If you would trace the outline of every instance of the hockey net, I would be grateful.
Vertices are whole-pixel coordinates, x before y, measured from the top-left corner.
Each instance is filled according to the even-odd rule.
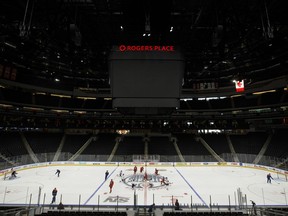
[[[3,178],[1,179],[5,180],[9,180],[11,176],[12,171],[5,171],[3,174]]]

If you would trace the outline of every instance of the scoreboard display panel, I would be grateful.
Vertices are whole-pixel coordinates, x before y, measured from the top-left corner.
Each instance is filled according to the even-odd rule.
[[[176,50],[173,46],[127,46],[121,45],[121,46],[113,48],[109,59],[109,68],[110,82],[112,91],[113,103],[113,107],[139,107],[162,108],[164,107],[175,108],[179,106],[179,100],[182,86],[182,82],[184,71],[184,60],[180,52]]]

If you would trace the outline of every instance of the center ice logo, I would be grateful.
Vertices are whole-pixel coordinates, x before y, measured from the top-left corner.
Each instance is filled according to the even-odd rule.
[[[146,187],[146,188],[153,189],[158,189],[163,188],[169,184],[163,182],[164,177],[160,175],[150,174],[147,175],[147,180],[145,179],[143,174],[135,174],[126,177],[122,179],[122,182],[128,186],[132,188],[133,185],[135,189],[140,189],[140,190]]]
[[[127,203],[129,201],[129,197],[115,196],[110,196],[104,200],[104,203],[108,202],[113,203],[119,202],[120,203]]]

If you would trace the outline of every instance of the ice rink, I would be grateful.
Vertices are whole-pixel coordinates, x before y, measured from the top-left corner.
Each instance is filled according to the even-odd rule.
[[[151,165],[144,167],[143,173],[139,172],[140,165],[135,176],[132,166],[117,166],[109,165],[105,166],[71,165],[50,165],[48,166],[41,166],[34,168],[19,170],[16,179],[8,179],[4,180],[2,175],[0,182],[0,203],[11,204],[50,204],[52,199],[52,189],[57,188],[58,192],[56,200],[56,205],[62,200],[63,204],[82,205],[134,205],[135,198],[138,205],[149,205],[154,202],[157,205],[170,205],[177,198],[182,206],[192,204],[205,206],[214,205],[235,205],[239,205],[239,194],[247,198],[249,206],[251,200],[255,201],[257,205],[287,205],[287,198],[288,184],[283,177],[277,178],[278,174],[271,172],[274,179],[270,185],[266,180],[267,170],[252,168],[232,166],[163,166],[158,167]],[[161,185],[160,181],[162,177],[168,178],[169,185]],[[112,178],[114,181],[114,186],[111,193],[109,191],[109,183]],[[148,176],[148,181],[143,180],[145,170]],[[57,169],[61,170],[60,176],[54,175]],[[105,181],[105,173],[107,169],[109,173],[108,179]],[[125,176],[121,179],[119,175],[121,169]],[[154,174],[156,167],[159,171],[158,175]],[[132,184],[136,187],[132,190]]]

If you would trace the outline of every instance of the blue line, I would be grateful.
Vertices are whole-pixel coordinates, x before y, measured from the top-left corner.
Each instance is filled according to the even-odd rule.
[[[174,167],[178,173],[188,185],[198,197],[203,203],[204,204],[209,208],[209,207],[206,203],[197,192],[192,186],[185,178],[176,167]]]
[[[109,178],[116,170],[118,167],[116,167],[108,177],[106,181],[105,179],[102,183],[93,193],[87,200],[84,204],[85,206],[92,198],[99,190],[102,186]]]

